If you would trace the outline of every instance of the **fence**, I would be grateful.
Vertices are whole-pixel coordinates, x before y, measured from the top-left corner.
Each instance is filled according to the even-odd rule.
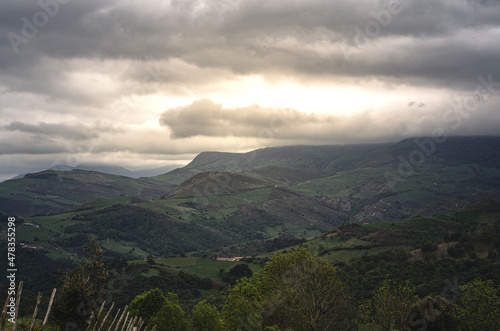
[[[87,322],[86,330],[99,331],[147,331],[148,327],[142,328],[146,322],[141,318],[136,316],[134,317],[130,316],[130,312],[128,310],[128,306],[125,306],[122,312],[119,308],[110,325],[105,329],[106,322],[110,316],[115,306],[114,302],[112,303],[110,308],[101,321],[101,315],[103,311],[106,301],[103,301],[97,314],[97,316],[93,311]],[[9,294],[3,308],[1,318],[0,327],[0,331],[4,331],[6,326],[7,311],[10,306],[10,301],[15,302],[13,322],[12,331],[17,331],[17,321],[23,285],[23,281],[20,281],[18,287],[17,296],[15,301],[11,300],[11,294]],[[52,292],[48,307],[44,318],[42,324],[43,325],[47,324],[51,311],[52,305],[57,291],[55,287]],[[39,306],[42,298],[42,293],[38,293],[37,302],[32,317],[32,319],[29,330],[33,330],[35,324]],[[156,331],[156,326],[153,326],[152,331]]]

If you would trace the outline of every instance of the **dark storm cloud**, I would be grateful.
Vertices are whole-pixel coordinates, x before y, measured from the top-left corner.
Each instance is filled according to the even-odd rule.
[[[145,2],[140,5],[126,1],[73,1],[59,6],[57,14],[48,21],[28,43],[19,45],[19,54],[15,54],[7,37],[2,38],[0,46],[0,67],[8,75],[35,80],[48,78],[42,67],[38,65],[45,57],[63,59],[87,58],[97,61],[108,59],[164,60],[176,57],[201,67],[223,67],[238,73],[277,73],[301,75],[360,76],[394,77],[401,80],[419,76],[431,81],[437,79],[442,81],[469,80],[485,72],[500,75],[495,62],[500,55],[500,46],[492,40],[498,36],[498,23],[500,19],[500,5],[498,1],[432,1],[402,0],[398,6],[394,1],[333,1],[329,0],[297,1],[199,1]],[[33,22],[33,15],[42,10],[38,2],[16,1],[6,5],[0,15],[0,31],[6,35],[11,32],[22,36],[23,16]],[[55,78],[59,68],[54,68],[52,72]],[[23,70],[27,64],[32,69]]]

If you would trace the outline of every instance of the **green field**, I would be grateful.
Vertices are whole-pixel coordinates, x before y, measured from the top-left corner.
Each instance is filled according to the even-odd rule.
[[[202,277],[205,277],[217,280],[219,279],[218,275],[221,269],[227,271],[237,265],[246,262],[238,261],[230,262],[226,261],[212,260],[207,258],[193,257],[179,258],[162,258],[154,260],[156,264],[172,267],[177,269],[180,271],[189,272]],[[252,263],[247,263],[252,271],[255,273],[261,270],[263,266]]]

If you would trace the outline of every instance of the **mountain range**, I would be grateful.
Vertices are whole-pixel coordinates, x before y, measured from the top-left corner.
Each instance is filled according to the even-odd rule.
[[[134,170],[130,170],[124,167],[115,165],[103,164],[81,164],[74,167],[66,165],[56,165],[47,170],[61,171],[84,170],[98,172],[115,175],[128,177],[133,178],[147,177],[151,177],[166,173],[177,168],[182,167],[182,165],[171,165],[155,168],[150,169]],[[20,174],[10,179],[18,179],[22,178],[27,175],[26,173],[24,174]]]
[[[228,153],[206,152],[200,154],[188,165],[157,176],[138,179],[79,169],[49,170],[0,183],[1,214],[21,216],[42,227],[21,234],[20,238],[32,243],[36,235],[38,242],[60,247],[75,247],[91,234],[106,242],[105,247],[112,252],[136,258],[149,254],[157,255],[180,254],[270,238],[284,232],[299,237],[310,237],[324,233],[343,223],[357,223],[394,222],[418,215],[432,215],[438,212],[451,212],[470,203],[486,199],[500,201],[500,137],[450,137],[445,141],[437,141],[430,138],[407,139],[394,144],[378,144],[335,146],[294,146],[265,148],[246,153]]]

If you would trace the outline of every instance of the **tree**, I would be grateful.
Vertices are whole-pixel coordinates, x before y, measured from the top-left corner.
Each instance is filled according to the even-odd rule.
[[[262,328],[263,317],[262,316],[264,311],[262,301],[263,303],[263,297],[258,279],[254,277],[250,280],[243,278],[240,280],[229,294],[223,307],[222,313],[224,329],[231,330],[250,329],[250,330]]]
[[[237,265],[232,268],[227,272],[225,272],[222,268],[219,274],[219,275],[223,281],[227,282],[233,285],[236,284],[236,281],[244,277],[250,278],[253,274],[252,270],[249,268],[248,264],[243,263]]]
[[[436,251],[437,251],[438,248],[437,245],[430,241],[427,241],[422,244],[422,249],[421,247],[422,252],[426,253],[430,253]]]
[[[139,316],[143,318],[147,322],[151,321],[149,320],[160,311],[166,299],[160,289],[156,288],[136,296],[130,305],[130,313],[134,316]]]
[[[159,311],[151,318],[150,323],[152,325],[156,325],[158,331],[189,331],[190,329],[189,323],[185,315],[184,311],[180,308],[177,294],[168,293],[164,303]]]
[[[154,265],[155,263],[155,262],[151,254],[150,253],[147,257],[147,263],[151,265]]]
[[[217,331],[222,330],[221,320],[220,315],[216,307],[212,306],[204,300],[196,305],[193,310],[192,313],[193,328],[197,331]]]
[[[84,260],[78,268],[63,277],[63,286],[59,296],[54,300],[53,312],[53,316],[59,325],[68,327],[73,329],[86,327],[86,323],[92,312],[99,307],[106,297],[108,286],[108,272],[104,266],[103,259],[103,251],[94,238],[90,238],[90,243],[84,245]]]
[[[347,330],[355,327],[352,323],[354,313],[353,298],[348,288],[342,282],[338,272],[331,264],[311,255],[305,247],[285,254],[277,254],[271,262],[267,264],[261,273],[262,288],[268,299],[266,303],[268,315],[265,322],[266,326],[276,325],[284,329],[289,328],[305,330]]]
[[[411,313],[412,305],[416,303],[418,297],[415,293],[414,289],[409,287],[408,281],[404,286],[390,280],[386,279],[377,291],[375,291],[372,297],[360,306],[359,313],[360,323],[374,327],[379,327],[383,330],[402,329],[408,322]]]
[[[132,316],[141,316],[151,328],[155,324],[158,331],[169,330],[174,330],[178,331],[189,330],[189,324],[182,309],[180,308],[177,294],[168,293],[166,297],[163,295],[162,291],[157,288],[143,293],[135,298],[130,305],[130,312]]]
[[[500,288],[494,286],[492,280],[484,281],[477,279],[460,288],[460,295],[457,303],[459,307],[457,317],[465,330],[498,330],[500,323]]]
[[[285,254],[277,254],[264,268],[259,275],[250,279],[243,278],[230,293],[223,309],[223,319],[226,327],[231,330],[244,329],[262,329],[266,327],[290,328],[300,330],[348,330],[352,328],[353,312],[352,297],[348,289],[341,281],[337,271],[332,265],[311,255],[305,247]]]
[[[457,308],[456,304],[445,299],[439,296],[429,296],[418,300],[411,308],[411,312],[408,321],[408,329],[413,330],[439,331],[448,330],[460,330],[460,324],[458,320],[455,316]]]

